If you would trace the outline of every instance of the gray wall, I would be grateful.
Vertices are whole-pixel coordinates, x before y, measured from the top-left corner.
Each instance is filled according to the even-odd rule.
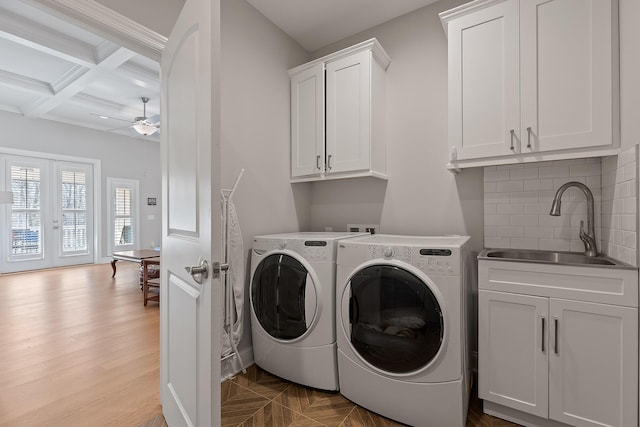
[[[106,257],[109,252],[107,213],[108,207],[106,181],[107,177],[122,178],[140,180],[140,248],[148,248],[151,242],[158,244],[161,240],[161,179],[159,143],[85,128],[42,119],[31,119],[16,114],[0,111],[0,127],[2,134],[0,141],[0,150],[7,148],[101,160],[101,177],[93,177],[101,181],[101,230],[102,240],[98,259]],[[147,197],[157,197],[157,206],[147,206],[146,201]],[[155,215],[155,220],[148,220],[147,215]]]
[[[247,284],[244,337],[238,348],[241,353],[250,346],[248,276],[250,265],[250,249],[254,235],[305,230],[309,228],[309,185],[295,186],[289,185],[290,107],[288,69],[308,60],[308,54],[297,44],[245,1],[223,0],[221,4],[221,31],[222,53],[221,90],[222,155],[223,161],[222,179],[223,187],[230,188],[240,170],[244,167],[245,173],[233,197],[242,230],[246,257]]]
[[[391,63],[387,72],[387,150],[388,183],[371,178],[317,183],[312,184],[311,205],[311,227],[317,231],[329,226],[336,230],[345,230],[347,223],[379,223],[382,233],[421,235],[460,234],[471,235],[474,249],[481,249],[483,240],[483,190],[481,169],[468,169],[456,177],[445,169],[448,157],[447,102],[447,40],[437,14],[465,2],[445,0],[400,17],[315,52],[311,55],[316,58],[375,36],[390,56]]]

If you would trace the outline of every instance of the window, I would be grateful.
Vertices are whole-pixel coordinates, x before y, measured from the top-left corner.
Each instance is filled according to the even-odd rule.
[[[110,212],[110,229],[109,233],[112,251],[132,250],[138,243],[139,230],[138,227],[138,181],[130,180],[123,180],[108,178],[108,183],[111,207]]]

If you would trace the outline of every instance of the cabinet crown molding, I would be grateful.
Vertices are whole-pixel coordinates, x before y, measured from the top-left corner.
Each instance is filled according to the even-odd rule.
[[[372,38],[357,44],[319,58],[296,67],[289,70],[289,76],[294,75],[306,69],[311,68],[317,64],[331,62],[346,57],[358,52],[370,50],[373,54],[374,59],[386,70],[391,61],[389,56],[376,38]]]
[[[460,17],[483,9],[491,6],[495,4],[503,2],[507,0],[475,0],[449,10],[441,12],[439,15],[445,34],[448,35],[448,23],[452,20]]]

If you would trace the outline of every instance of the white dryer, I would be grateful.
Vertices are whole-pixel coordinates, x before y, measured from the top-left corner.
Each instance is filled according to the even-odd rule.
[[[338,380],[336,354],[335,315],[335,265],[338,240],[363,235],[343,232],[319,233],[293,233],[256,236],[253,240],[251,263],[250,303],[251,307],[251,328],[255,363],[263,369],[287,380],[319,389],[338,390]]]
[[[340,392],[350,400],[374,412],[412,426],[452,427],[465,425],[471,384],[471,374],[469,366],[468,313],[471,294],[465,275],[473,269],[467,243],[468,236],[425,237],[380,235],[372,235],[341,241],[338,248],[336,286],[337,337]]]

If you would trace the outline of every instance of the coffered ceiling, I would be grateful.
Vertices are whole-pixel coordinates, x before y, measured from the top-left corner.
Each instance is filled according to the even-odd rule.
[[[141,8],[159,6],[158,0],[135,0],[137,8],[130,9],[126,0],[0,0],[0,109],[33,118],[50,120],[147,139],[159,140],[159,134],[143,137],[130,127],[135,119],[143,115],[142,97],[149,98],[145,115],[150,118],[160,113],[158,59],[166,38],[124,17]],[[314,50],[434,2],[436,0],[327,0],[317,1],[285,0],[246,0],[309,51]],[[133,48],[128,37],[122,38],[106,29],[113,22],[136,26],[134,38],[142,43]],[[164,14],[168,19],[178,12],[183,0],[172,0]],[[143,14],[139,21],[152,27],[153,15]]]
[[[150,98],[146,108],[146,116],[151,117],[160,114],[159,89],[159,63],[155,61],[68,22],[37,2],[20,0],[1,0],[0,8],[0,110],[21,114],[28,117],[46,119],[137,137],[159,140],[158,134],[143,137],[130,127],[136,117],[143,116],[143,105],[140,97]]]

